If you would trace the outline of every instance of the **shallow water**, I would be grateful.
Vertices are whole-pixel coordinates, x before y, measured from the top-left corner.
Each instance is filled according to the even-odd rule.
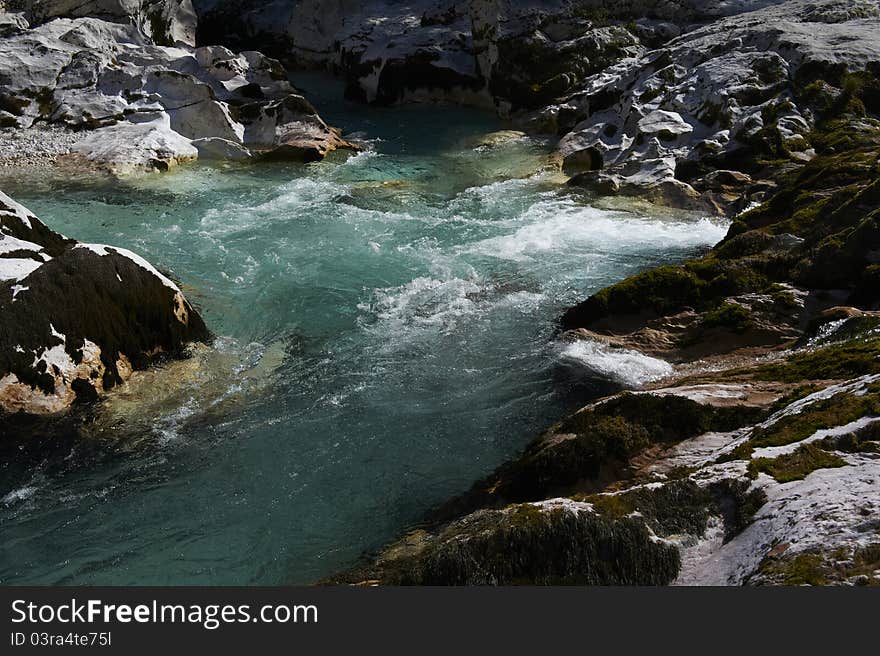
[[[697,217],[591,205],[588,198],[560,187],[551,173],[541,173],[547,146],[525,138],[494,147],[479,146],[479,137],[500,128],[493,116],[449,108],[368,109],[321,101],[323,87],[313,94],[327,119],[367,139],[368,150],[355,155],[340,153],[316,165],[196,166],[123,184],[100,181],[0,178],[0,186],[54,228],[82,240],[122,245],[140,253],[178,279],[219,339],[212,348],[197,349],[192,359],[140,375],[113,396],[79,440],[24,438],[0,461],[0,581],[4,584],[270,584],[310,582],[350,565],[364,552],[378,548],[432,507],[492,470],[578,402],[622,384],[637,384],[667,372],[661,364],[638,356],[557,342],[554,321],[561,311],[594,290],[649,266],[690,257],[723,237],[725,226]]]

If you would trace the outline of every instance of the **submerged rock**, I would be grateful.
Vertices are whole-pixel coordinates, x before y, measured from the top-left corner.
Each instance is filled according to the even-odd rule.
[[[162,355],[177,355],[188,342],[205,340],[210,337],[204,322],[176,285],[141,257],[122,248],[80,243],[56,233],[20,205],[0,192],[0,413],[50,414],[64,411],[77,401],[92,401]]]

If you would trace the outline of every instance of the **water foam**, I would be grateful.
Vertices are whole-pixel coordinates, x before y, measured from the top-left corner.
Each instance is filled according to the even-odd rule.
[[[600,255],[616,253],[632,253],[651,250],[691,248],[714,245],[724,237],[728,228],[723,223],[704,218],[696,221],[668,220],[642,217],[619,211],[613,211],[580,205],[570,198],[553,198],[540,201],[531,206],[520,218],[525,224],[510,234],[488,238],[467,247],[468,251],[512,261],[524,261],[552,252],[590,252]]]
[[[611,347],[591,340],[580,340],[565,345],[562,349],[560,357],[563,361],[574,362],[600,377],[611,380],[625,387],[637,387],[673,374],[673,367],[666,362],[635,351]]]

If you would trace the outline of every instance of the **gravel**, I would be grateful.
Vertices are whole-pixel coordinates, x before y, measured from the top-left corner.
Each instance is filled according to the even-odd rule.
[[[57,156],[69,153],[72,145],[82,138],[80,134],[59,126],[41,126],[28,128],[6,128],[0,129],[0,167],[22,166],[35,167],[49,167],[54,165]]]

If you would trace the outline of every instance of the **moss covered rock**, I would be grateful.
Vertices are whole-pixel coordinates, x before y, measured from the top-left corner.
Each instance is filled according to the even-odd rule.
[[[188,342],[207,340],[210,334],[197,311],[188,302],[176,285],[136,254],[121,248],[79,243],[53,232],[22,206],[0,192],[0,413],[48,414],[64,411],[77,401],[91,401],[162,355],[178,355]]]
[[[636,518],[613,519],[594,512],[590,505],[559,499],[536,504],[513,505],[499,510],[481,511],[449,525],[436,534],[424,536],[418,546],[391,553],[371,568],[356,570],[341,577],[342,581],[357,582],[365,580],[392,585],[659,585],[671,583],[680,568],[680,556],[676,546],[655,539],[644,523]]]

